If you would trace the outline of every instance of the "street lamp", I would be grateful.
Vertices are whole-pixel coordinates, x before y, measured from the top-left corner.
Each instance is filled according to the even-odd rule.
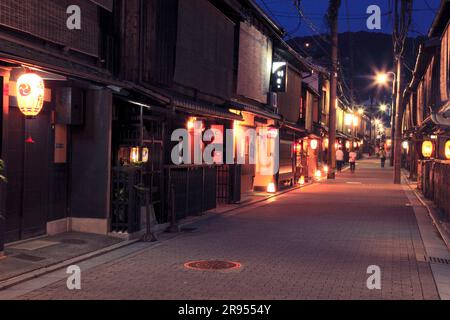
[[[395,72],[389,71],[389,72],[376,73],[376,80],[377,84],[385,86],[387,86],[390,80],[389,74],[390,75],[392,76],[392,101],[391,124],[391,139],[394,140],[395,138],[395,122],[396,106],[396,90],[397,76]],[[391,153],[390,166],[392,167],[394,164],[394,153],[395,147],[391,149]]]
[[[382,104],[381,106],[380,104],[380,111],[384,113],[387,111],[388,107],[386,104]]]

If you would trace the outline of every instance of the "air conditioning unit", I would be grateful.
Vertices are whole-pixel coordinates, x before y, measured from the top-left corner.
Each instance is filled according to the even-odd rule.
[[[278,97],[277,93],[273,92],[269,92],[268,95],[268,103],[270,107],[271,107],[277,111],[278,107]]]

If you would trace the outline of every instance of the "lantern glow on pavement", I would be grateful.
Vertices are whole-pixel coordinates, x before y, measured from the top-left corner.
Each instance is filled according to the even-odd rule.
[[[267,192],[270,193],[276,193],[276,190],[275,183],[271,182],[271,184],[270,182],[267,188]]]

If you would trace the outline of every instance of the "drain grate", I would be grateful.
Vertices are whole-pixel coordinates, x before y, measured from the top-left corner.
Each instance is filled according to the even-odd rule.
[[[19,254],[12,257],[21,260],[23,260],[33,262],[37,262],[45,260],[46,258],[36,256],[25,254]]]
[[[440,264],[450,265],[450,260],[448,259],[441,258],[435,257],[428,257],[428,261],[431,263]]]
[[[190,262],[185,264],[185,267],[189,269],[198,270],[216,271],[221,270],[232,270],[241,268],[241,264],[235,262],[225,261],[196,261],[194,262]]]
[[[60,241],[61,243],[66,244],[79,245],[83,245],[87,243],[85,240],[77,239],[64,239]]]

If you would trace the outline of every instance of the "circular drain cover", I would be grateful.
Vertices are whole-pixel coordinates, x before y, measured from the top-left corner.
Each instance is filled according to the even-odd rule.
[[[235,262],[225,261],[197,261],[193,262],[185,263],[185,267],[189,269],[198,270],[207,270],[211,271],[222,270],[232,270],[241,268],[241,264]]]
[[[79,245],[81,245],[86,244],[87,242],[83,240],[79,239],[64,239],[59,242],[66,244]]]

